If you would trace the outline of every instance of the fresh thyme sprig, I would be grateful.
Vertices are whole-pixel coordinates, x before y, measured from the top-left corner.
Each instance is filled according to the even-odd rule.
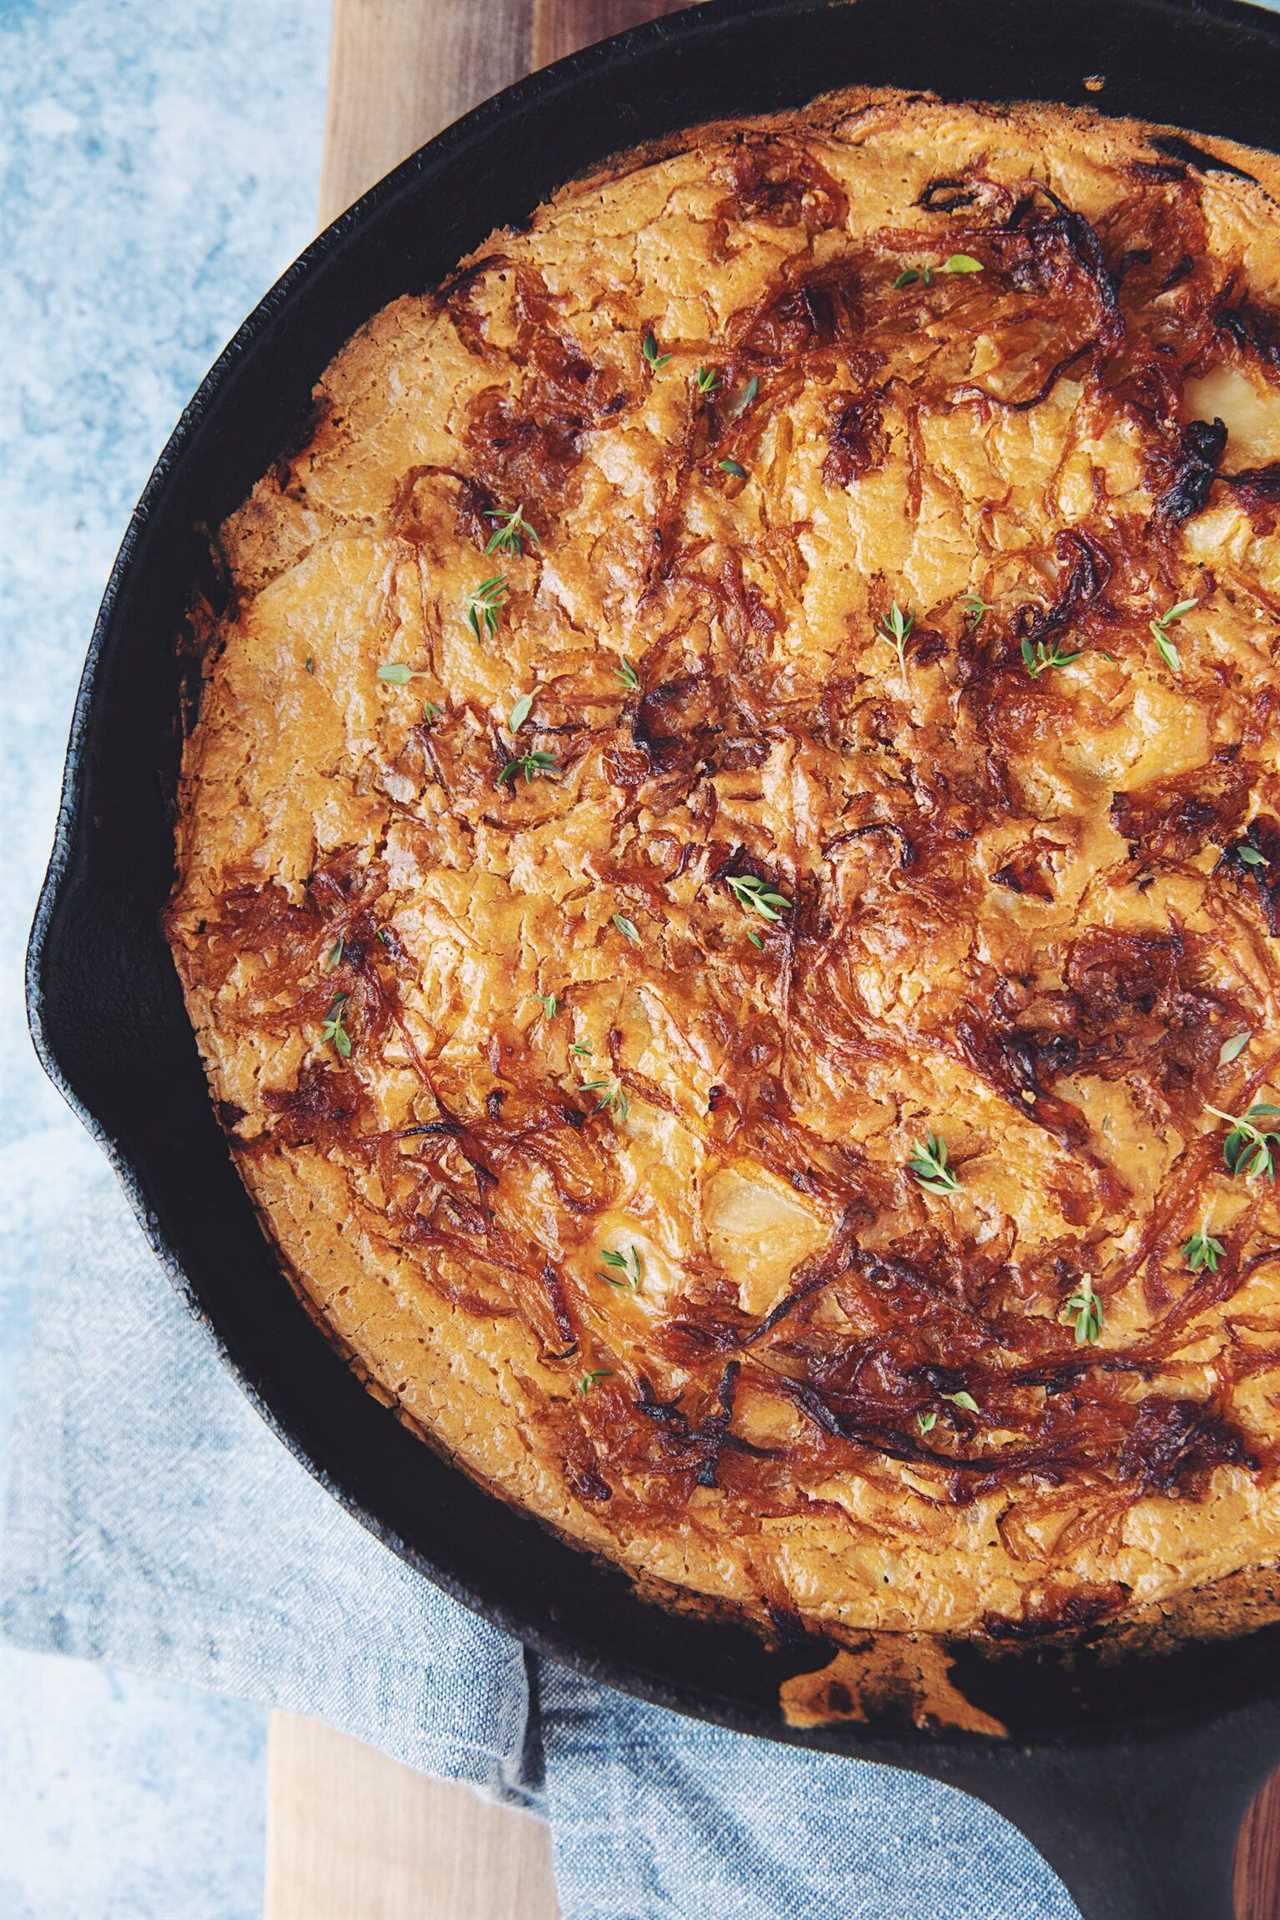
[[[882,615],[877,624],[877,633],[885,640],[895,649],[904,681],[906,677],[905,645],[914,627],[914,616],[900,608],[895,600],[887,614]]]
[[[733,477],[746,479],[748,470],[736,460],[731,458],[723,458],[717,464],[720,470]]]
[[[915,1144],[907,1164],[921,1186],[928,1191],[941,1196],[959,1190],[959,1180],[949,1164],[948,1151],[945,1141],[939,1134],[928,1133],[923,1144]]]
[[[1191,1273],[1207,1270],[1212,1273],[1217,1271],[1219,1259],[1224,1256],[1226,1250],[1224,1244],[1210,1234],[1207,1214],[1199,1230],[1190,1236],[1180,1249]]]
[[[482,642],[493,639],[497,634],[505,600],[508,592],[507,576],[497,575],[482,581],[468,596],[466,604],[467,621],[476,639]]]
[[[507,515],[496,509],[486,510],[484,517],[496,525],[484,549],[485,554],[510,553],[523,556],[526,539],[536,546],[542,545],[537,532],[523,516],[523,502]]]
[[[1062,1305],[1058,1317],[1061,1323],[1074,1325],[1076,1345],[1093,1344],[1099,1340],[1103,1323],[1103,1304],[1095,1292],[1091,1279],[1086,1276]]]
[[[576,1041],[570,1044],[568,1051],[573,1055],[578,1057],[589,1058],[593,1051],[592,1045],[584,1041]]]
[[[343,956],[345,944],[345,937],[340,935],[330,948],[325,958],[324,971],[333,971],[340,963]]]
[[[1197,599],[1191,598],[1179,602],[1172,606],[1163,614],[1148,624],[1158,653],[1168,667],[1176,674],[1181,674],[1182,664],[1178,647],[1169,635],[1168,628],[1183,618],[1199,604]]]
[[[637,945],[641,945],[641,937],[635,924],[629,917],[619,912],[612,915],[612,923],[621,934],[631,943]]]
[[[1244,841],[1237,844],[1231,851],[1235,859],[1247,866],[1257,868],[1269,865],[1268,858],[1252,842]]]
[[[558,770],[557,756],[545,751],[537,750],[522,754],[507,761],[497,776],[496,784],[500,786],[510,780],[515,781],[522,773],[527,784],[537,776],[547,776]]]
[[[759,876],[747,874],[726,876],[726,884],[741,908],[755,912],[768,922],[778,922],[783,911],[789,910],[792,904],[790,900],[770,888],[767,882]]]
[[[579,1391],[584,1394],[590,1392],[597,1382],[605,1378],[613,1377],[613,1370],[607,1369],[594,1369],[583,1372],[578,1383]]]
[[[603,1263],[621,1274],[622,1278],[613,1278],[608,1273],[600,1276],[610,1285],[621,1290],[638,1292],[641,1284],[641,1263],[637,1248],[633,1245],[624,1250],[602,1249],[600,1257]]]
[[[554,992],[549,994],[536,996],[540,1002],[543,1016],[548,1019],[554,1018],[558,1012],[559,1004],[558,997]]]
[[[1047,670],[1065,667],[1081,657],[1082,650],[1064,652],[1056,640],[1050,648],[1043,639],[1035,642],[1034,646],[1029,638],[1024,637],[1021,643],[1020,652],[1027,673],[1033,679],[1037,679]]]
[[[400,686],[407,685],[414,677],[414,671],[405,663],[383,663],[378,666],[376,678],[385,683]]]
[[[629,1115],[629,1099],[619,1079],[605,1077],[580,1082],[579,1090],[583,1092],[600,1092],[601,1096],[596,1105],[596,1112],[607,1111],[617,1114],[618,1118],[625,1122]]]
[[[693,380],[696,389],[699,395],[708,396],[714,393],[722,383],[721,376],[716,369],[705,367],[698,367],[694,373]]]
[[[664,354],[660,353],[654,334],[650,331],[645,334],[642,343],[642,353],[643,357],[652,370],[656,372],[666,365],[672,357],[670,353]]]
[[[350,996],[344,992],[336,995],[328,1008],[321,1030],[322,1040],[333,1045],[342,1060],[349,1059],[352,1051],[352,1042],[344,1024],[345,1008]]]
[[[979,594],[974,593],[961,597],[959,603],[971,632],[977,630],[987,613],[993,611],[993,605],[984,601]]]
[[[1223,1043],[1218,1053],[1218,1065],[1227,1065],[1234,1061],[1245,1049],[1249,1044],[1252,1036],[1247,1031],[1233,1036]]]
[[[627,690],[633,690],[639,687],[639,679],[634,667],[624,655],[612,670],[615,676]]]
[[[980,1412],[980,1405],[973,1395],[964,1389],[957,1392],[940,1394],[942,1399],[964,1410],[974,1413]]]
[[[1276,1178],[1276,1156],[1280,1149],[1280,1133],[1259,1128],[1255,1123],[1259,1120],[1280,1117],[1280,1107],[1267,1103],[1256,1103],[1242,1116],[1233,1116],[1211,1106],[1205,1109],[1232,1129],[1223,1140],[1224,1163],[1233,1175],[1243,1175],[1249,1182],[1261,1178],[1274,1182]]]
[[[916,1417],[919,1430],[922,1435],[928,1435],[936,1424],[938,1416],[936,1411],[931,1411],[925,1412],[919,1412]]]
[[[932,285],[935,274],[965,274],[983,271],[982,263],[969,254],[958,253],[952,255],[938,267],[926,266],[921,269],[904,269],[893,282],[894,289],[899,289],[920,281],[926,288]]]
[[[509,731],[516,734],[529,716],[537,693],[536,689],[516,699],[510,710],[508,721]]]

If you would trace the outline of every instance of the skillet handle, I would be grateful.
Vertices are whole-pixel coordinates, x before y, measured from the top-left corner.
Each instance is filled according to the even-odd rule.
[[[1008,1754],[1003,1765],[971,1776],[964,1783],[1017,1825],[1062,1877],[1086,1920],[1235,1920],[1232,1882],[1236,1840],[1249,1805],[1278,1756],[1274,1728],[1245,1726],[1208,1727],[1093,1746],[1024,1749]]]

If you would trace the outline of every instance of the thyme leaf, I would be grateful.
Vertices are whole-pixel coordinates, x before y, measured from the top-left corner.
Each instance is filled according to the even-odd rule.
[[[608,1284],[623,1290],[638,1292],[641,1284],[641,1263],[637,1248],[632,1245],[624,1250],[602,1249],[600,1256],[603,1263],[621,1274],[622,1278],[612,1278],[607,1274],[600,1275]]]
[[[495,529],[484,549],[486,556],[498,553],[513,553],[523,557],[525,540],[536,546],[542,545],[537,532],[523,516],[523,503],[505,515],[499,510],[486,510],[484,517],[495,524]]]
[[[634,923],[629,917],[616,912],[612,917],[612,923],[623,936],[630,942],[636,945],[641,945],[640,934]]]
[[[1224,1244],[1209,1233],[1209,1223],[1207,1215],[1201,1228],[1190,1236],[1180,1249],[1190,1271],[1194,1273],[1207,1269],[1211,1273],[1217,1271],[1219,1259],[1224,1256],[1226,1250]]]
[[[938,1195],[945,1195],[959,1190],[959,1180],[949,1164],[948,1151],[945,1141],[939,1134],[928,1133],[923,1144],[914,1144],[907,1166],[925,1190]]]
[[[790,900],[770,888],[767,882],[758,876],[749,874],[738,876],[726,876],[726,884],[741,908],[755,912],[766,921],[778,922],[782,911],[789,910],[792,904]]]
[[[877,624],[877,633],[895,649],[904,681],[906,676],[905,644],[914,627],[914,616],[901,608],[894,601],[888,613],[881,616]]]
[[[414,678],[412,668],[402,663],[383,663],[377,667],[377,678],[384,683],[400,686],[408,684]]]
[[[508,720],[509,729],[514,735],[529,717],[536,695],[536,690],[519,697],[512,705]]]
[[[1082,650],[1064,652],[1056,640],[1050,648],[1044,640],[1036,641],[1034,648],[1030,639],[1024,637],[1021,643],[1020,651],[1026,671],[1032,679],[1037,679],[1047,670],[1064,667],[1081,658]]]
[[[628,659],[624,655],[612,670],[618,680],[629,690],[633,690],[639,687],[639,679],[635,669]]]
[[[539,750],[526,753],[508,760],[497,776],[496,784],[500,786],[510,780],[516,780],[522,773],[527,784],[539,775],[545,776],[558,771],[558,762],[555,755]]]
[[[1100,1337],[1103,1321],[1103,1304],[1094,1291],[1091,1279],[1085,1277],[1062,1305],[1058,1317],[1061,1323],[1074,1325],[1076,1345],[1096,1343]]]
[[[332,1045],[343,1060],[349,1059],[352,1051],[352,1042],[344,1024],[345,1008],[349,998],[347,993],[339,993],[334,998],[329,1007],[321,1029],[321,1038]]]
[[[693,379],[696,390],[701,395],[708,396],[715,392],[722,384],[720,375],[714,368],[700,367],[695,370]]]
[[[498,632],[504,602],[509,591],[507,576],[490,576],[479,584],[466,598],[466,621],[478,641],[492,640]]]
[[[656,372],[666,365],[672,357],[670,353],[664,354],[660,353],[654,334],[650,331],[645,334],[642,343],[642,353],[643,357],[652,370]]]
[[[1148,624],[1158,653],[1167,666],[1176,674],[1181,675],[1182,665],[1178,647],[1169,635],[1168,628],[1184,617],[1199,604],[1196,598],[1178,601],[1163,614]]]
[[[1280,1132],[1258,1127],[1256,1121],[1280,1117],[1280,1107],[1267,1103],[1254,1103],[1243,1116],[1233,1116],[1211,1106],[1205,1109],[1230,1127],[1223,1144],[1224,1163],[1233,1175],[1243,1175],[1249,1182],[1263,1178],[1274,1183],[1276,1177],[1276,1156],[1280,1149]]]

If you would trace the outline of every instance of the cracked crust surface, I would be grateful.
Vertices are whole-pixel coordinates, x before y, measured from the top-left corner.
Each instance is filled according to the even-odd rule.
[[[1215,142],[1251,179],[1172,161],[1146,128],[1043,107],[996,109],[858,91],[782,119],[707,128],[564,189],[522,232],[495,234],[438,294],[396,301],[357,334],[320,381],[314,429],[221,531],[233,592],[210,625],[203,706],[185,757],[170,937],[204,1059],[245,1180],[299,1287],[377,1390],[473,1473],[574,1539],[652,1580],[772,1621],[1002,1635],[1127,1618],[1278,1555],[1279,1217],[1272,1184],[1228,1172],[1220,1121],[1277,1094],[1280,564],[1269,463],[1280,458],[1277,161]],[[926,1189],[909,1164],[927,1135],[944,1141],[956,1186]],[[1101,1304],[1096,1343],[1061,1318],[1083,1289]],[[493,631],[466,613],[486,578],[504,582]],[[531,529],[518,550],[485,551],[513,508]],[[1183,1247],[1204,1226],[1223,1251],[1193,1271]]]

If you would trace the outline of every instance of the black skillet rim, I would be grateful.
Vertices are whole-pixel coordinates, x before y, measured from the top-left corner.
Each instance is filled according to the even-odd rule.
[[[215,1324],[163,1229],[124,1139],[113,1134],[82,1099],[61,1062],[47,1022],[46,976],[57,963],[58,920],[74,887],[100,665],[144,528],[163,499],[194,435],[236,370],[295,294],[368,218],[403,194],[431,166],[485,135],[493,122],[526,104],[576,90],[601,72],[628,64],[639,54],[673,41],[686,56],[704,36],[712,47],[733,17],[821,14],[846,0],[713,0],[705,7],[657,20],[570,57],[493,97],[410,157],[315,239],[242,324],[199,387],[162,452],[126,530],[97,618],[75,704],[53,850],[35,916],[27,962],[28,1011],[35,1049],[47,1074],[109,1157],[154,1250],[189,1307],[210,1332],[218,1352],[263,1419],[315,1478],[378,1538],[449,1594],[541,1653],[646,1700],[741,1731],[811,1746],[888,1759],[931,1771],[948,1772],[947,1758],[1013,1760],[1023,1742],[991,1743],[963,1734],[942,1734],[928,1741],[910,1727],[876,1726],[801,1731],[784,1726],[763,1700],[706,1690],[616,1650],[586,1644],[558,1622],[556,1607],[530,1609],[505,1593],[485,1593],[411,1543],[344,1483],[340,1468],[323,1465]],[[1280,18],[1233,0],[1126,0],[1112,11],[1129,19],[1143,13],[1154,23],[1188,16],[1280,40]],[[1119,1738],[1116,1726],[1067,1726],[1034,1733],[1031,1746],[1076,1745]],[[1233,1690],[1219,1702],[1219,1716],[1199,1706],[1167,1715],[1167,1728],[1226,1716],[1248,1696]],[[815,1665],[813,1645],[790,1661],[795,1671]],[[662,1622],[673,1634],[689,1625],[663,1610]],[[1105,114],[1105,98],[1089,96],[1080,103]],[[991,98],[1027,97],[1026,93],[995,87]],[[742,1629],[717,1625],[715,1631],[741,1635]],[[630,1610],[620,1586],[617,1597],[623,1613]],[[563,1548],[581,1566],[580,1550]]]

